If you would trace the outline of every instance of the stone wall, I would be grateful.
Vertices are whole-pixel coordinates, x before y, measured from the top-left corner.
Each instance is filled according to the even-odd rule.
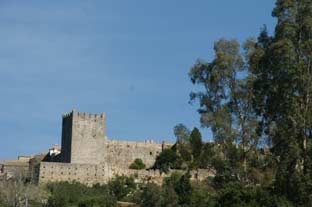
[[[28,174],[29,170],[29,162],[24,160],[7,160],[2,163],[0,163],[0,173],[5,174],[7,178],[20,177],[25,176]]]
[[[150,140],[143,142],[135,142],[115,140],[106,140],[104,148],[104,159],[102,163],[108,163],[113,166],[125,169],[127,169],[136,158],[141,158],[147,168],[151,167],[154,163],[157,155],[162,151],[162,144],[157,144]]]
[[[162,177],[158,171],[150,170],[152,171],[143,170],[139,170],[121,169],[113,167],[109,165],[105,165],[103,164],[99,165],[89,164],[80,164],[62,163],[42,162],[40,166],[40,170],[39,183],[58,182],[63,181],[74,182],[78,182],[90,185],[98,183],[102,184],[106,183],[111,179],[117,175],[121,175],[132,176],[136,177],[141,180],[148,179],[154,179]]]
[[[65,181],[72,182],[78,182],[89,185],[98,184],[105,184],[114,177],[118,175],[132,176],[138,181],[151,181],[160,184],[162,183],[164,177],[169,176],[176,170],[168,174],[162,174],[157,170],[135,170],[118,168],[107,164],[96,165],[92,164],[81,164],[61,163],[45,162],[41,162],[40,168],[39,183],[44,184],[44,183]],[[191,179],[201,180],[205,179],[209,176],[213,176],[213,172],[206,170],[201,170],[197,171],[191,171]]]
[[[45,162],[41,162],[40,167],[39,183],[55,182],[66,181],[71,182],[76,181],[84,184],[105,183],[109,177],[111,172],[109,168],[104,166],[100,166],[92,164],[81,164],[61,163]]]

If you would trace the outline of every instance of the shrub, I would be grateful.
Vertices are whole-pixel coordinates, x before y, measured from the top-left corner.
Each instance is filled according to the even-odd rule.
[[[88,186],[77,183],[59,182],[61,183],[52,183],[48,185],[48,189],[50,192],[50,196],[48,200],[47,207],[70,207],[68,206],[77,207],[91,207],[95,206],[102,207],[116,207],[117,205],[116,198],[110,192],[107,185],[99,186],[101,185],[96,185],[92,187],[88,187]]]
[[[154,168],[158,169],[162,172],[166,172],[165,173],[169,172],[170,169],[172,169],[176,168],[178,159],[178,156],[176,152],[172,149],[164,149],[156,158],[155,165],[154,163]]]
[[[248,187],[244,186],[237,182],[232,182],[234,183],[229,183],[225,185],[223,189],[219,190],[217,198],[218,202],[218,207],[224,207],[222,206],[231,207],[268,207],[266,206],[275,207],[293,207],[293,204],[284,197],[279,195],[275,195],[270,189],[265,189],[260,187],[252,186]]]
[[[141,196],[141,200],[140,202],[142,207],[160,207],[161,205],[161,190],[160,186],[157,185],[153,183],[148,183],[143,189]]]
[[[142,159],[137,158],[137,160],[136,158],[132,164],[131,164],[129,168],[132,169],[138,170],[145,169],[146,165],[143,163]]]
[[[133,178],[132,177],[120,176],[116,176],[115,178],[111,180],[108,184],[110,191],[119,201],[122,200],[128,195],[136,190],[136,185]]]
[[[0,207],[7,207],[7,205],[5,205],[1,200],[0,202]]]

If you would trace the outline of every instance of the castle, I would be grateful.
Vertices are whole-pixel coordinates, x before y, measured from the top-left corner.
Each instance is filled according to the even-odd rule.
[[[152,181],[157,183],[161,183],[165,174],[161,174],[158,170],[154,170],[150,169],[153,165],[158,154],[165,148],[172,146],[171,144],[161,143],[155,143],[151,140],[143,142],[125,141],[108,139],[106,135],[106,117],[105,113],[97,114],[82,113],[72,110],[72,112],[63,115],[62,120],[62,136],[61,149],[55,146],[49,150],[49,160],[45,158],[41,159],[42,156],[35,156],[35,158],[29,158],[29,169],[34,168],[36,161],[31,160],[40,159],[40,164],[38,179],[39,183],[58,182],[63,181],[74,182],[78,182],[89,185],[106,183],[111,179],[117,175],[133,176],[140,181]],[[198,170],[190,174],[197,179],[204,179],[210,175],[210,172],[206,170]],[[141,159],[145,165],[147,169],[139,170],[129,168],[135,159]],[[3,172],[9,169],[7,164],[2,164]],[[19,160],[19,163],[25,163],[25,160]]]
[[[104,183],[116,175],[131,175],[151,177],[158,177],[160,172],[143,170],[141,171],[128,169],[134,160],[138,158],[141,159],[148,169],[152,166],[156,157],[166,145],[154,143],[153,141],[138,142],[134,142],[115,140],[111,140],[106,137],[106,131],[105,127],[106,117],[105,113],[99,114],[78,113],[75,109],[71,112],[63,115],[62,128],[62,137],[61,152],[55,162],[41,162],[40,167],[39,182],[44,183],[52,181],[75,181],[87,184]]]

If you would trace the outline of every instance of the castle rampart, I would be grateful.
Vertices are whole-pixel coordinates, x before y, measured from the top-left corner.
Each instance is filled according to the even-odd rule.
[[[42,162],[40,168],[40,174],[39,181],[40,183],[59,182],[63,181],[74,182],[78,182],[89,185],[98,184],[104,184],[113,178],[118,175],[132,176],[138,181],[152,181],[161,184],[164,177],[170,176],[174,172],[182,172],[177,170],[176,171],[172,171],[168,174],[162,174],[157,170],[139,170],[125,169],[114,167],[108,164],[95,165],[93,164],[76,164],[64,163]],[[200,170],[196,171],[191,171],[191,179],[195,180],[204,180],[209,176],[213,176],[213,172],[205,170]]]
[[[127,169],[136,158],[140,158],[148,168],[153,165],[157,156],[162,150],[162,145],[155,143],[151,141],[140,142],[136,142],[116,140],[112,140],[108,139],[105,143],[105,151],[104,162],[109,163],[114,166]]]

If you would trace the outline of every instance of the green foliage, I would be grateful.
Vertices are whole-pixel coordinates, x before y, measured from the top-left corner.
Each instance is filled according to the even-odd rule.
[[[146,165],[143,163],[142,159],[137,158],[137,160],[136,158],[132,164],[131,164],[129,168],[131,169],[142,170],[140,169],[145,169]]]
[[[178,207],[179,199],[179,198],[173,186],[174,185],[164,185],[162,188],[162,194],[161,205],[163,207]]]
[[[191,197],[192,191],[192,187],[190,181],[190,177],[189,173],[185,174],[184,174],[175,185],[175,192],[177,193],[179,200],[179,204],[184,205],[190,204]]]
[[[164,186],[176,186],[179,181],[183,175],[183,174],[179,172],[176,172],[172,173],[169,177],[165,177],[163,181],[164,182]]]
[[[161,205],[161,190],[160,186],[157,185],[153,183],[148,183],[143,189],[141,196],[141,206],[144,207],[160,207]]]
[[[181,144],[177,143],[176,148],[176,149],[178,156],[178,160],[176,166],[176,167],[184,169],[188,169],[192,163],[193,159],[192,154],[192,150],[190,145],[188,144]]]
[[[162,172],[166,172],[165,173],[169,172],[170,169],[172,169],[176,168],[178,159],[178,155],[177,155],[176,151],[170,148],[171,149],[164,149],[157,157],[154,166],[154,168],[158,169]]]
[[[202,141],[202,137],[200,132],[198,128],[194,128],[191,133],[190,136],[190,143],[192,150],[192,154],[195,160],[197,161],[201,153],[202,149],[202,145],[203,145]]]
[[[116,199],[110,192],[108,186],[101,186],[97,185],[92,187],[90,187],[77,183],[72,183],[62,182],[60,183],[50,183],[47,187],[51,195],[48,200],[47,207],[112,207],[117,206]]]
[[[277,161],[277,172],[275,185],[276,191],[283,195],[285,195],[298,205],[308,206],[312,203],[310,186],[312,174],[312,165],[311,161],[312,153],[311,149],[312,143],[311,135],[312,127],[312,68],[311,63],[312,57],[311,53],[312,39],[312,2],[309,0],[276,0],[276,6],[273,11],[273,16],[277,18],[277,24],[275,28],[275,35],[269,36],[266,28],[263,29],[253,50],[250,54],[249,65],[254,78],[254,106],[259,116],[263,118],[261,126],[263,134],[268,137],[272,144],[272,151]],[[304,180],[305,184],[301,181]]]
[[[211,194],[205,190],[201,189],[198,190],[194,191],[193,192],[191,196],[190,203],[189,207],[212,207],[216,206],[216,202]]]
[[[137,187],[132,177],[121,176],[117,176],[111,180],[108,184],[109,189],[112,194],[120,201],[122,200],[128,195],[132,192],[134,192]]]
[[[293,207],[293,205],[285,198],[281,196],[277,196],[271,193],[270,189],[263,189],[259,187],[246,187],[241,185],[243,184],[236,182],[232,183],[228,183],[222,190],[218,191],[217,200],[217,206],[220,207],[226,206],[227,207],[264,207],[268,206],[273,207]]]
[[[188,144],[190,141],[190,132],[188,128],[184,125],[183,124],[179,124],[174,127],[174,133],[177,139],[177,143]]]
[[[213,143],[204,143],[202,147],[202,151],[200,156],[199,159],[199,168],[205,169],[209,169],[213,168],[214,161],[218,155],[218,153],[217,146]]]
[[[187,141],[182,141],[178,138],[176,144],[171,147],[171,149],[165,149],[156,159],[154,167],[161,170],[161,172],[167,172],[171,169],[185,169],[183,170],[197,169],[201,164],[201,159],[205,157],[201,157],[203,144],[200,131],[195,127],[190,134],[188,132],[183,134],[187,134]],[[179,125],[178,126],[184,130],[180,130],[185,132],[186,128]]]
[[[0,207],[8,207],[8,206],[4,204],[5,203],[0,201]]]
[[[245,146],[249,143],[257,144],[255,137],[255,129],[257,126],[257,121],[253,109],[251,101],[252,97],[252,85],[251,78],[248,74],[244,76],[240,75],[242,72],[246,72],[244,57],[240,52],[241,48],[240,44],[235,40],[229,40],[221,39],[215,43],[214,47],[215,53],[215,59],[208,63],[203,61],[198,61],[188,73],[193,84],[202,86],[203,90],[198,92],[191,93],[191,100],[198,100],[200,104],[199,112],[201,116],[201,122],[203,126],[208,127],[212,130],[215,140],[220,143],[227,141],[235,141],[240,143]]]

